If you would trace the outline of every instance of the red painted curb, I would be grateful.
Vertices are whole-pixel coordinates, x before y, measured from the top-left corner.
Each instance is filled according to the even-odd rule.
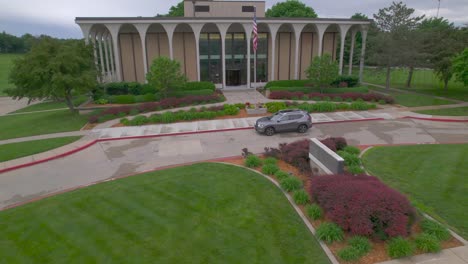
[[[468,122],[468,120],[452,119],[433,118],[418,117],[408,116],[406,116],[402,118],[411,119],[413,119],[429,121],[442,122]]]

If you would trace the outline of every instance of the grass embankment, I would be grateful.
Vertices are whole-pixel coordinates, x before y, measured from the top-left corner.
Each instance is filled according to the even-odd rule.
[[[456,102],[451,101],[432,97],[421,94],[408,93],[391,90],[387,90],[387,89],[370,86],[369,89],[373,91],[384,93],[390,95],[395,99],[395,103],[403,106],[410,107],[427,106],[438,105],[455,104]]]
[[[71,137],[65,137],[48,139],[38,140],[0,145],[0,162],[2,162],[19,158],[36,154],[43,152],[63,146],[79,140],[82,136],[73,136]]]
[[[415,203],[420,208],[438,219],[447,223],[468,240],[468,220],[467,216],[468,208],[468,187],[466,176],[468,169],[468,143],[459,145],[429,145],[407,146],[377,147],[372,149],[365,154],[362,160],[367,170],[373,175],[377,176],[392,187],[408,195]]]
[[[65,108],[68,109],[68,107],[65,102],[54,102],[50,101],[52,102],[46,102],[34,104],[21,109],[17,110],[11,113],[22,113],[39,111],[52,110]],[[82,95],[73,99],[73,103],[75,107],[76,107],[84,103],[88,98],[88,96]]]
[[[68,110],[59,110],[61,111],[44,112],[16,115],[0,116],[0,140],[23,137],[54,133],[74,131],[81,129],[87,122],[87,116],[83,115],[73,114]]]
[[[228,165],[203,163],[194,165],[147,173],[141,175],[104,183],[52,197],[16,208],[0,212],[0,250],[3,260],[8,263],[36,262],[41,263],[102,263],[106,262],[139,263],[250,263],[330,263],[315,239],[279,189],[272,185],[268,180],[249,170]]]
[[[444,116],[468,116],[468,107],[457,107],[457,108],[437,109],[430,110],[426,110],[414,111],[421,114],[433,115]]]
[[[13,61],[18,58],[22,56],[21,54],[4,54],[0,53],[0,96],[7,96],[4,92],[5,89],[12,88],[14,87],[14,85],[8,82],[8,78],[10,71],[13,66]]]

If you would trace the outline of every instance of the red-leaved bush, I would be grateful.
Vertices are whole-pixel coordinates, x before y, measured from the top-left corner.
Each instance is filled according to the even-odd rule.
[[[364,175],[353,176],[349,175],[328,175],[311,178],[306,186],[307,191],[312,199],[320,205],[328,218],[353,235],[373,235],[382,238],[401,236],[407,236],[415,217],[415,211],[410,204],[407,198],[398,192],[385,185],[375,177]]]
[[[389,104],[393,104],[395,100],[391,97],[376,93],[358,93],[354,92],[344,93],[330,93],[326,94],[318,93],[289,92],[290,91],[271,91],[269,98],[272,99],[291,99],[296,98],[300,99],[304,97],[304,96],[310,99],[319,98],[323,100],[326,98],[340,98],[343,100],[351,99],[354,100],[361,99],[365,101],[374,101],[376,102],[382,100]]]

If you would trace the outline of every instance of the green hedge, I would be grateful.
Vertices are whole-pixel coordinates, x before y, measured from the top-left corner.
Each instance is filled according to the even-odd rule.
[[[310,81],[308,80],[281,80],[277,81],[272,81],[268,82],[265,86],[265,88],[278,87],[303,87],[310,83]]]
[[[270,91],[282,91],[295,92],[312,93],[316,92],[319,93],[321,92],[320,88],[314,87],[304,87],[296,86],[288,87],[274,86],[269,88]],[[329,87],[330,88],[325,88],[323,92],[326,93],[348,93],[352,92],[361,93],[368,93],[368,88],[366,87],[339,88]]]
[[[211,82],[187,82],[184,87],[183,90],[211,90],[212,92],[216,89],[215,85]]]
[[[136,102],[135,96],[133,95],[112,95],[114,96],[109,96],[109,102],[115,104],[132,104]]]

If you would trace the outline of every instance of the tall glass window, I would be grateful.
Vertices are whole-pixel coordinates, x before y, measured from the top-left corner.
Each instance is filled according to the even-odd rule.
[[[214,83],[221,83],[222,79],[221,48],[221,38],[219,33],[200,33],[200,63],[201,81],[210,81]]]
[[[231,85],[233,86],[245,84],[247,83],[247,58],[246,39],[244,33],[227,33],[226,38],[226,77],[226,82],[228,86]]]
[[[258,37],[257,58],[257,68],[256,72],[257,76],[257,82],[268,82],[268,33],[258,33]],[[254,80],[254,55],[253,44],[251,44],[251,61],[250,59],[251,67],[251,82],[255,81]],[[253,40],[253,35],[252,38]]]

